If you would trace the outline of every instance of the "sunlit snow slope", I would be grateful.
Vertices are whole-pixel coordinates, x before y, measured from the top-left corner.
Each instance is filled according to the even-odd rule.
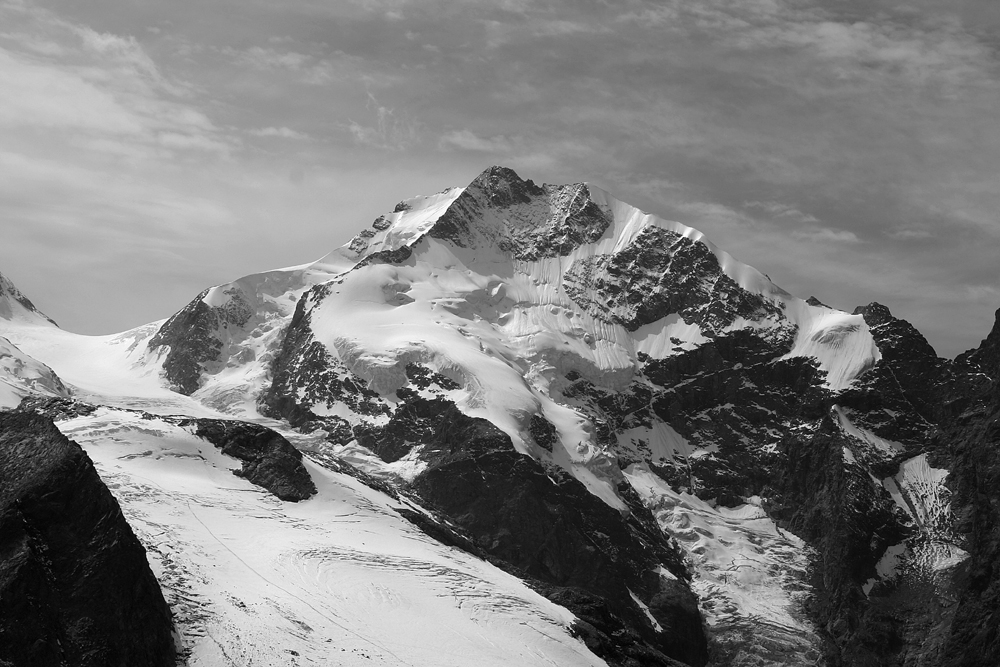
[[[84,446],[142,542],[174,614],[182,651],[192,667],[243,665],[455,665],[604,665],[567,631],[573,616],[534,592],[517,579],[476,558],[430,539],[397,514],[396,507],[413,507],[367,487],[355,479],[307,460],[307,467],[320,492],[302,503],[284,503],[228,471],[236,463],[184,428],[140,413],[102,407],[94,414],[59,422],[61,431]]]

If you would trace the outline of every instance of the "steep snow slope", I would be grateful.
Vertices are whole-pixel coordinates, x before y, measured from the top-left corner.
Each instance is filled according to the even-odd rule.
[[[3,337],[4,332],[16,332],[25,328],[39,328],[49,335],[58,330],[54,322],[35,308],[29,299],[21,293],[9,279],[0,274],[0,408],[16,407],[23,397],[33,394],[52,396],[67,396],[69,392],[57,374],[48,366],[18,347],[16,334],[13,340]]]
[[[100,407],[95,413],[59,422],[60,430],[83,446],[120,503],[127,518],[144,545],[174,613],[182,648],[191,666],[270,665],[510,665],[604,665],[568,632],[573,616],[526,587],[521,581],[470,555],[432,540],[399,516],[396,508],[420,509],[368,488],[353,478],[308,461],[306,465],[320,492],[302,503],[284,503],[228,472],[235,462],[184,428],[138,413]]]
[[[52,369],[23,352],[6,338],[0,337],[0,409],[16,407],[24,397],[38,394],[48,396],[69,396],[69,391]]]

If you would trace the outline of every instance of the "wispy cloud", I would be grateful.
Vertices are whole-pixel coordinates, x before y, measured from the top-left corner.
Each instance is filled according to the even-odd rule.
[[[312,56],[292,51],[280,51],[273,48],[256,46],[241,50],[229,48],[223,49],[224,53],[233,57],[237,63],[260,69],[278,69],[299,70],[305,65],[313,60]]]
[[[272,137],[296,140],[304,140],[309,139],[308,135],[294,130],[284,126],[278,127],[269,126],[262,128],[250,130],[250,133],[259,137]]]
[[[923,228],[900,227],[885,231],[885,235],[895,240],[905,241],[910,240],[920,240],[933,238],[933,234],[930,230]]]
[[[772,217],[808,224],[815,224],[820,222],[815,216],[804,213],[793,206],[784,203],[773,201],[763,202],[753,201],[743,203],[745,208],[757,211]]]
[[[488,137],[480,137],[468,129],[449,131],[440,137],[438,146],[442,150],[459,150],[494,153],[508,153],[512,147],[511,141],[507,137],[500,135]]]
[[[825,227],[813,226],[803,229],[799,229],[792,232],[793,237],[806,240],[815,243],[823,243],[827,242],[840,244],[845,243],[852,244],[862,242],[852,231],[834,229]]]
[[[270,47],[253,46],[245,49],[224,48],[220,51],[232,60],[235,65],[263,71],[282,71],[294,73],[299,82],[314,85],[321,85],[343,75],[342,70],[332,60],[289,50],[280,50]]]
[[[14,16],[56,47],[43,49],[31,48],[34,54],[0,45],[0,84],[5,92],[5,103],[0,106],[0,126],[64,133],[69,141],[96,149],[126,140],[153,152],[184,150],[227,152],[232,143],[219,132],[205,114],[187,104],[185,87],[167,79],[134,38],[115,35],[72,24],[42,10],[28,12],[17,11]],[[14,45],[37,45],[40,41],[23,32],[15,35]]]
[[[370,91],[367,96],[368,100],[366,108],[370,113],[371,126],[351,120],[347,126],[349,131],[357,143],[380,149],[399,151],[411,146],[418,140],[418,133],[417,124],[402,114],[397,115],[396,110],[383,105]]]

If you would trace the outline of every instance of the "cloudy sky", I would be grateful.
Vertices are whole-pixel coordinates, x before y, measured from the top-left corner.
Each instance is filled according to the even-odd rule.
[[[204,288],[245,274],[314,260],[341,244],[402,198],[466,184],[488,165],[504,164],[539,183],[591,182],[648,211],[689,224],[788,290],[847,310],[876,299],[916,325],[948,357],[975,344],[989,332],[1000,297],[1000,6],[995,0],[731,0],[438,2],[431,0],[0,0],[0,269],[64,328],[83,333],[110,333],[170,315]]]

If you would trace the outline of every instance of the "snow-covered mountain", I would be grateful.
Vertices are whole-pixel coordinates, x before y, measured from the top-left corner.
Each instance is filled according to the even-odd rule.
[[[4,406],[32,393],[55,398],[35,404],[87,450],[144,545],[174,613],[181,653],[190,664],[357,664],[373,658],[391,664],[677,664],[702,665],[941,664],[966,624],[962,611],[969,564],[982,558],[968,515],[979,501],[971,494],[954,508],[955,488],[965,488],[953,440],[990,441],[975,431],[999,376],[992,339],[954,362],[939,359],[920,333],[876,303],[849,313],[792,296],[685,225],[651,216],[588,184],[539,186],[507,169],[493,166],[466,187],[402,201],[347,244],[314,263],[247,276],[206,290],[169,319],[112,336],[84,337],[59,330],[5,280],[0,305],[0,361],[6,359]],[[263,425],[264,441],[284,437],[301,452],[317,493],[294,505],[255,489],[277,474],[226,473],[243,445],[210,443],[208,423],[222,417]]]

